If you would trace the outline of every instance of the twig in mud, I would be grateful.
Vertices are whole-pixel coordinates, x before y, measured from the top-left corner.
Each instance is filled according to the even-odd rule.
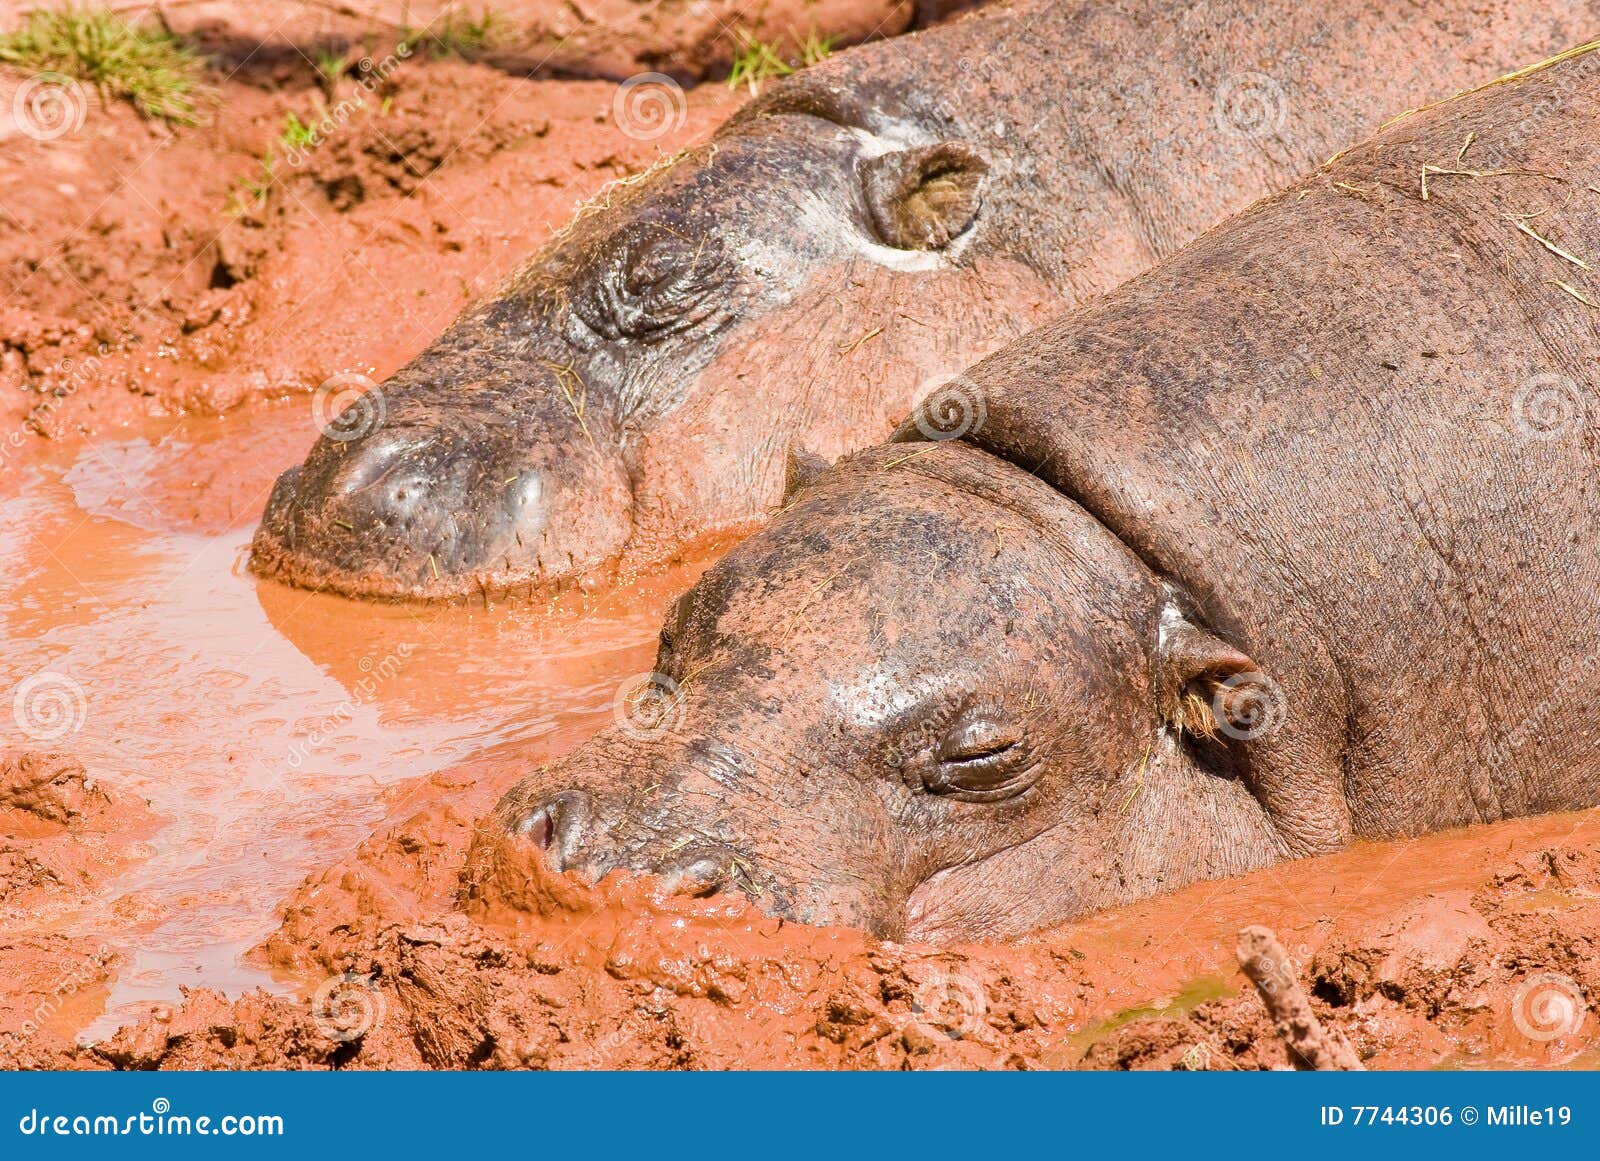
[[[547,360],[544,365],[554,374],[558,386],[573,412],[585,437],[593,449],[596,445],[584,419],[587,394],[587,386],[572,364],[561,365]],[[577,391],[573,390],[571,383],[577,383]]]
[[[1550,252],[1586,271],[1593,269],[1587,262],[1562,248],[1527,225],[1525,221],[1508,214],[1506,219],[1511,221],[1515,228],[1537,242]]]
[[[1457,155],[1456,164],[1459,165],[1463,162],[1464,156],[1473,143],[1476,137],[1476,131],[1474,130],[1468,133]]]
[[[1505,84],[1518,81],[1551,67],[1590,53],[1600,49],[1600,39],[1585,42],[1528,66],[1502,75],[1494,79],[1437,101],[1406,110],[1385,122],[1378,128],[1381,132],[1422,112],[1445,105],[1480,92]],[[1347,152],[1348,148],[1338,152],[1323,165],[1329,165]]]
[[[1363,1066],[1341,1032],[1325,1030],[1312,1011],[1307,997],[1290,968],[1287,955],[1271,930],[1261,926],[1249,926],[1239,933],[1236,953],[1241,969],[1254,984],[1295,1068],[1330,1071],[1364,1071]]]
[[[1575,286],[1561,280],[1551,280],[1551,285],[1555,286],[1584,305],[1594,309],[1600,310],[1600,303],[1596,303],[1591,297]]]
[[[845,569],[841,568],[818,584],[803,598],[791,617],[779,641],[785,642],[803,619],[810,624],[806,611],[811,602],[821,591],[829,586],[842,575]]]
[[[1444,167],[1431,164],[1423,164],[1421,175],[1421,200],[1427,202],[1430,198],[1428,187],[1428,178],[1430,174],[1437,176],[1464,176],[1476,179],[1505,176],[1551,176],[1524,170],[1491,170],[1487,171]]]
[[[848,344],[838,344],[839,355],[849,355],[869,340],[881,334],[885,329],[881,326],[875,326],[858,338]]]
[[[883,470],[887,470],[935,450],[935,447],[928,447],[887,462],[883,466]]]
[[[1134,782],[1119,807],[1119,814],[1126,814],[1136,800],[1142,792],[1145,773],[1148,768],[1153,748],[1153,743],[1147,743],[1135,776]]]

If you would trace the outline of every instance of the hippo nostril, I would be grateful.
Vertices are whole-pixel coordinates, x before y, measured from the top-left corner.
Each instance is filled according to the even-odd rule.
[[[547,867],[558,872],[572,869],[578,858],[582,834],[590,812],[590,803],[587,795],[579,791],[567,791],[556,795],[535,806],[518,827],[519,832],[531,840],[544,854]]]
[[[547,851],[553,842],[555,829],[554,819],[550,808],[541,808],[533,813],[523,824],[523,833],[543,851]]]
[[[346,495],[365,490],[378,483],[410,460],[414,462],[429,442],[427,434],[398,429],[376,433],[357,443],[338,445],[337,458],[331,463],[330,492]]]
[[[707,897],[717,894],[731,879],[734,856],[731,851],[717,851],[697,854],[678,864],[664,870],[663,875],[667,889],[671,894],[694,897]]]

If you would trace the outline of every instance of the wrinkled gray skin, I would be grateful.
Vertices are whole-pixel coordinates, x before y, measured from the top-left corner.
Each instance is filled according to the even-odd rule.
[[[1600,60],[1594,53],[1407,118],[1299,187],[1216,230],[1152,273],[978,364],[966,377],[988,416],[959,443],[905,442],[857,454],[807,482],[803,471],[783,513],[703,576],[666,625],[658,667],[679,687],[655,731],[614,729],[507,794],[497,818],[559,866],[597,877],[616,867],[659,871],[685,891],[742,886],[776,914],[918,937],[1002,936],[1192,881],[1342,848],[1354,838],[1393,836],[1600,803],[1600,755],[1590,708],[1600,694],[1600,323],[1600,282],[1572,259],[1600,254]]]
[[[697,537],[756,524],[781,494],[784,451],[801,445],[830,458],[883,437],[920,394],[1053,312],[1116,285],[1410,105],[1437,98],[1560,49],[1600,26],[1600,0],[1452,1],[1402,7],[1370,0],[1174,5],[1152,0],[1001,6],[923,34],[857,48],[771,87],[704,145],[590,213],[381,387],[384,421],[368,431],[358,413],[277,483],[255,542],[253,566],[264,575],[359,596],[441,598],[494,590],[547,590],[671,556]]]

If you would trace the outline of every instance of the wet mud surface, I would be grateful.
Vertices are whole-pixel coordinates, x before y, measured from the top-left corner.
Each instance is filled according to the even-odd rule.
[[[565,221],[577,201],[705,134],[744,98],[717,83],[691,88],[674,131],[647,141],[619,133],[606,80],[529,80],[504,63],[433,58],[406,63],[301,165],[280,165],[260,198],[261,161],[289,113],[336,101],[296,53],[276,51],[219,85],[207,128],[169,131],[117,106],[92,105],[80,132],[48,144],[0,132],[0,557],[0,693],[0,1064],[10,1067],[1275,1068],[1290,1062],[1232,956],[1238,929],[1257,922],[1275,929],[1320,1017],[1346,1035],[1369,1067],[1593,1066],[1600,967],[1600,812],[1555,816],[1378,845],[1196,887],[1006,944],[902,947],[850,931],[780,924],[743,899],[665,897],[656,882],[610,877],[598,890],[550,873],[479,823],[505,788],[607,724],[628,678],[650,667],[661,613],[721,546],[709,545],[668,571],[553,605],[431,608],[360,605],[255,580],[243,560],[271,480],[316,438],[313,389],[335,374],[387,375]],[[714,72],[722,41],[680,25],[592,44],[582,66],[598,77],[677,51],[691,72]],[[182,7],[218,44],[266,37],[224,5]],[[890,32],[910,21],[909,7],[885,4]]]

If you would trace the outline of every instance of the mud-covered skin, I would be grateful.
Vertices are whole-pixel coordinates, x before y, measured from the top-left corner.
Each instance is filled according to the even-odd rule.
[[[1409,106],[1446,95],[1582,39],[1600,25],[1597,0],[1396,6],[1365,0],[1306,5],[1037,3],[994,9],[925,33],[849,51],[770,88],[702,147],[634,186],[621,188],[382,387],[386,422],[360,440],[325,439],[275,489],[255,543],[254,568],[295,583],[358,595],[421,598],[561,585],[667,557],[699,535],[756,524],[780,493],[784,450],[800,444],[830,457],[883,437],[919,394],[1059,309],[1114,286]]]
[[[1161,667],[1153,653],[1171,597],[1130,552],[1081,510],[1020,470],[957,444],[859,452],[802,492],[774,522],[709,570],[668,619],[657,664],[662,687],[678,691],[666,710],[601,735],[562,764],[514,789],[498,808],[502,823],[540,843],[556,866],[598,878],[618,866],[656,870],[681,891],[741,887],[785,917],[859,925],[886,936],[1020,930],[1115,898],[1107,871],[1147,892],[1202,855],[1201,845],[1150,844],[1158,804],[1178,816],[1205,815],[1235,843],[1204,855],[1241,872],[1282,854],[1259,806],[1235,780],[1194,772],[1170,745],[1147,757],[1146,795],[1128,811],[1132,778],[1161,722],[1153,699],[1128,696],[1151,687]],[[1023,881],[1049,875],[1050,891],[1032,899],[991,891],[964,867]],[[1129,860],[1107,867],[1100,852],[1121,845]]]
[[[642,741],[613,730],[504,799],[499,819],[549,848],[559,865],[600,873],[615,865],[684,876],[681,852],[708,838],[721,846],[688,876],[747,885],[778,914],[921,936],[1003,935],[1164,888],[1350,843],[1600,802],[1600,760],[1588,707],[1600,692],[1600,450],[1592,425],[1600,410],[1600,280],[1578,264],[1600,254],[1600,56],[1589,54],[1411,116],[1297,188],[1240,216],[1148,275],[978,364],[964,380],[986,402],[987,420],[960,443],[898,442],[845,460],[800,489],[780,516],[709,571],[664,632],[661,664],[680,686],[669,728]],[[959,801],[962,786],[994,789],[993,801]]]

